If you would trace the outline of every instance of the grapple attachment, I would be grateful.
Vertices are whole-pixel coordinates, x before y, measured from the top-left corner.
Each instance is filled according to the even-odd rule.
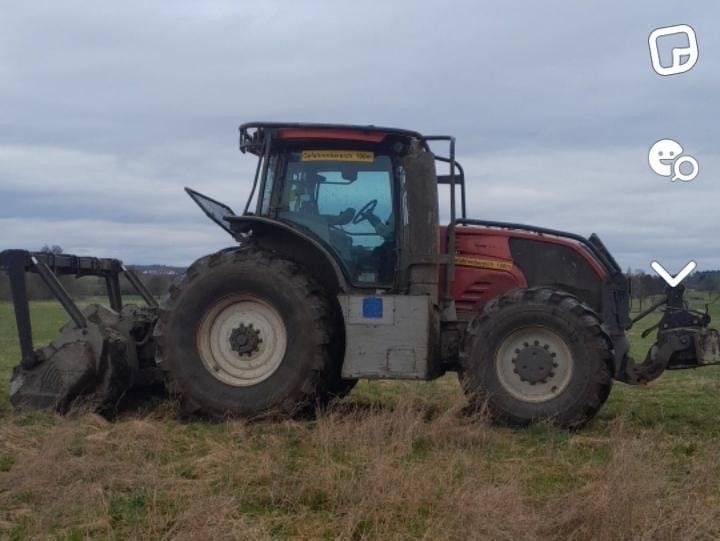
[[[27,252],[22,250],[9,250],[0,253],[0,268],[9,275],[23,360],[14,370],[11,381],[10,398],[13,405],[20,409],[50,409],[63,413],[79,408],[109,416],[113,415],[123,397],[131,388],[162,382],[161,374],[155,365],[152,333],[157,316],[157,303],[133,271],[125,268],[118,260]],[[37,274],[66,310],[72,320],[60,330],[60,336],[44,347],[34,350],[25,280],[26,272]],[[58,280],[57,275],[96,276],[105,278],[111,309],[94,303],[81,311]],[[145,307],[123,306],[118,279],[121,275],[125,276],[147,303]]]
[[[720,364],[720,335],[716,329],[709,327],[711,320],[709,313],[690,309],[684,299],[684,286],[678,286],[674,288],[668,287],[664,298],[634,319],[628,328],[657,309],[663,309],[663,315],[657,324],[645,330],[641,335],[645,337],[657,329],[657,339],[648,351],[644,362],[638,363],[627,357],[617,379],[632,384],[641,384],[654,380],[666,370],[673,370]]]

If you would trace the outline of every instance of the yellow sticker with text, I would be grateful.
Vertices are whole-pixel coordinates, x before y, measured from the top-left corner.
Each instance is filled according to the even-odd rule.
[[[463,256],[456,256],[454,260],[457,265],[469,266],[488,269],[509,271],[513,269],[513,264],[510,262],[495,260],[471,257]]]
[[[301,152],[301,161],[337,161],[360,162],[372,163],[374,160],[374,153],[366,151],[325,150],[309,150]]]

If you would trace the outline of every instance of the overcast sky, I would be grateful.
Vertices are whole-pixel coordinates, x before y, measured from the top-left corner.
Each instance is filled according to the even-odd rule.
[[[601,236],[623,266],[648,270],[651,259],[657,259],[673,273],[693,258],[701,269],[720,268],[720,136],[720,31],[720,4],[713,2],[422,2],[180,2],[0,2],[0,248],[59,244],[68,252],[119,257],[130,263],[185,264],[233,241],[205,218],[181,189],[187,185],[241,209],[247,196],[254,166],[252,158],[237,151],[237,125],[248,120],[314,121],[387,125],[458,136],[458,156],[467,171],[470,216],[522,222]],[[697,33],[701,58],[688,73],[661,78],[652,70],[647,40],[653,28],[689,23]],[[649,146],[662,138],[673,138],[700,163],[701,174],[689,184],[656,176],[647,164]]]

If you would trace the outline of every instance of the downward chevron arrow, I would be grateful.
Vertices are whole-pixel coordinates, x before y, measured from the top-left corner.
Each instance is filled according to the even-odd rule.
[[[696,267],[697,265],[695,261],[688,262],[678,274],[673,277],[658,261],[652,261],[651,266],[656,273],[671,287],[675,287],[681,283]]]

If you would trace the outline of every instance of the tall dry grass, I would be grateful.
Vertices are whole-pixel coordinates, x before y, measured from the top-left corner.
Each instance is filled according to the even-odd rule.
[[[483,418],[470,419],[461,412],[462,401],[437,409],[413,398],[400,398],[393,407],[340,405],[320,413],[316,421],[247,424],[234,420],[221,425],[179,422],[170,416],[122,419],[112,425],[97,417],[52,420],[49,426],[26,424],[13,415],[0,424],[0,450],[15,457],[15,463],[0,475],[0,534],[31,538],[59,537],[185,539],[337,538],[341,539],[659,539],[717,538],[720,534],[719,457],[705,454],[687,456],[681,466],[656,432],[627,427],[620,418],[602,435],[568,434],[547,427],[539,437],[542,445],[528,445],[529,433],[491,427]]]

